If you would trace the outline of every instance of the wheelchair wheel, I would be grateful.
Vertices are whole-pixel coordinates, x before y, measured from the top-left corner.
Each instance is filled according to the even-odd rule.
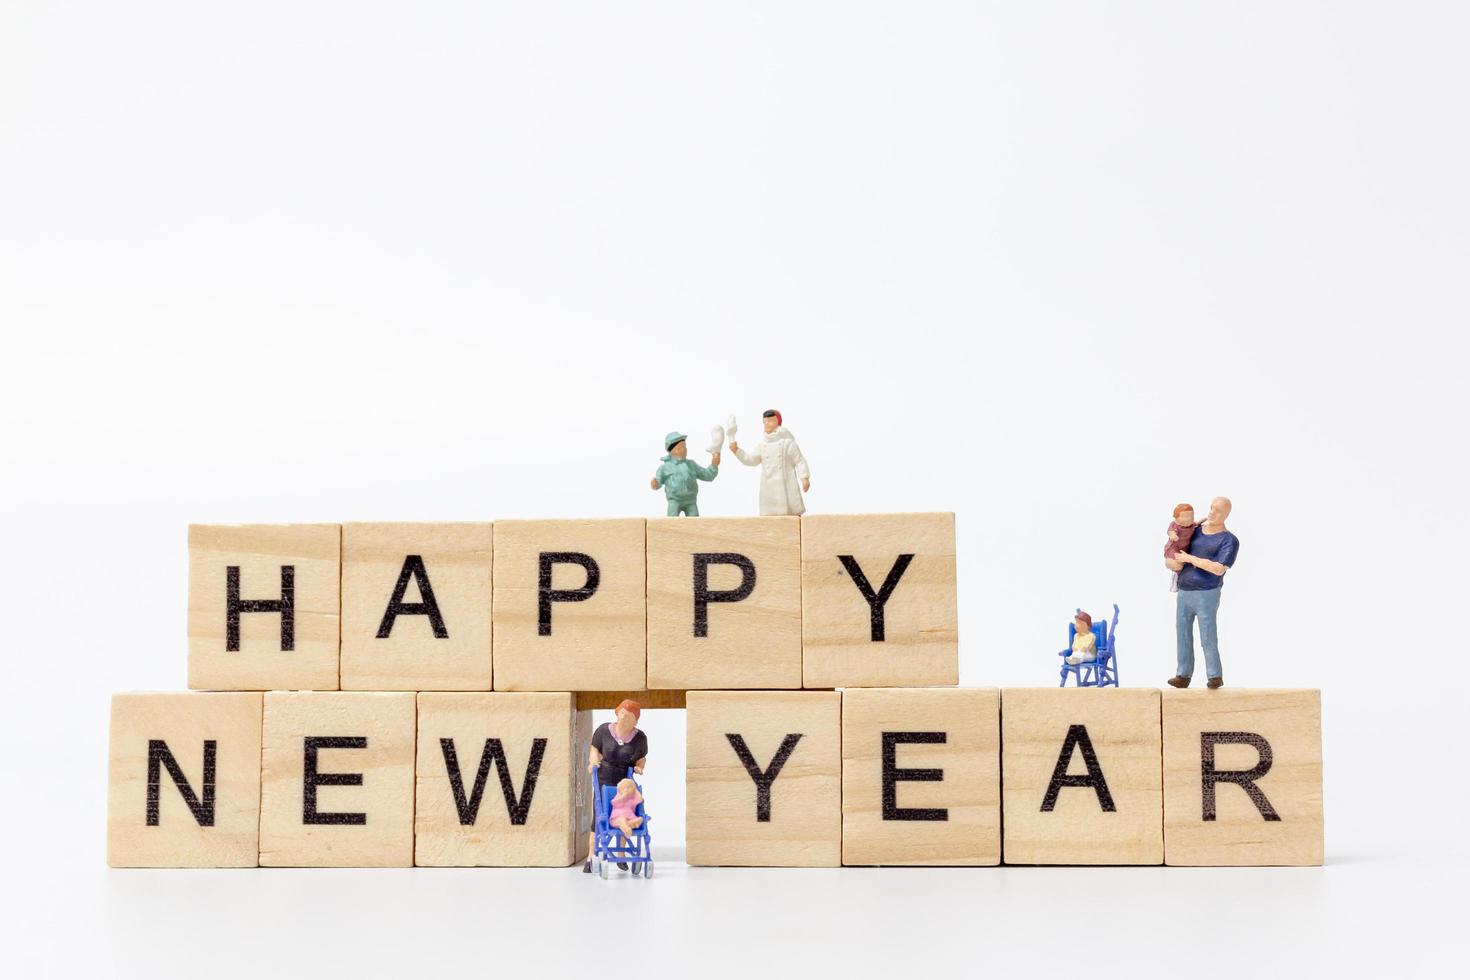
[[[631,874],[635,877],[641,876],[643,864],[634,862],[631,866]]]
[[[643,874],[644,878],[647,879],[652,877],[654,872],[654,864],[651,859],[644,865]]]
[[[605,881],[609,879],[610,873],[609,863],[606,859],[599,862],[598,869],[598,874],[601,880]]]

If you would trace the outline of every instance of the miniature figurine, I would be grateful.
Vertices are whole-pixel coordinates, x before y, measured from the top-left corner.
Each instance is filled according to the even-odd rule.
[[[1092,620],[1089,613],[1078,610],[1074,619],[1075,633],[1071,647],[1072,653],[1065,658],[1067,664],[1076,665],[1095,661],[1097,652],[1096,637],[1092,631]]]
[[[664,488],[668,504],[667,515],[671,517],[682,516],[699,517],[697,504],[698,486],[697,481],[712,481],[717,477],[721,454],[718,449],[712,451],[711,466],[703,467],[687,459],[687,436],[676,431],[668,434],[665,438],[666,455],[650,483],[652,489]]]
[[[728,426],[731,452],[746,466],[762,466],[759,503],[761,516],[802,514],[805,510],[802,494],[810,489],[808,466],[792,434],[783,426],[781,412],[773,409],[763,412],[764,440],[752,453],[740,449],[734,437],[735,431],[733,415]]]
[[[637,815],[636,811],[643,798],[638,792],[636,783],[630,778],[624,778],[617,785],[617,791],[611,802],[611,810],[608,822],[612,826],[616,827],[627,837],[631,838],[634,830],[642,824],[643,818]]]
[[[1167,541],[1164,551],[1165,560],[1173,560],[1179,551],[1187,547],[1198,525],[1194,520],[1194,512],[1191,504],[1181,503],[1174,508],[1172,521],[1167,530]],[[1170,592],[1177,592],[1178,572],[1171,572]]]
[[[644,772],[648,748],[647,735],[636,727],[641,714],[640,703],[626,698],[615,709],[615,721],[598,726],[591,737],[588,768],[596,777],[592,792],[600,794],[602,786],[618,786],[626,778],[629,767],[639,774]],[[595,831],[589,830],[589,851],[595,849]],[[590,874],[593,868],[590,855],[582,871]],[[627,871],[627,864],[620,861],[619,866]]]
[[[1111,626],[1106,618],[1094,627],[1091,616],[1079,608],[1075,610],[1074,618],[1069,627],[1069,647],[1057,653],[1062,659],[1059,686],[1065,687],[1069,676],[1074,677],[1077,687],[1117,687],[1119,683],[1116,655],[1117,649],[1116,637],[1120,608],[1114,603]]]
[[[1224,686],[1218,645],[1217,616],[1225,574],[1238,556],[1239,540],[1224,526],[1233,506],[1228,498],[1218,496],[1211,503],[1206,519],[1191,536],[1186,546],[1164,561],[1167,568],[1178,573],[1176,606],[1177,674],[1167,681],[1172,687],[1185,688],[1191,683],[1194,667],[1194,622],[1198,619],[1200,639],[1206,662],[1209,690]]]

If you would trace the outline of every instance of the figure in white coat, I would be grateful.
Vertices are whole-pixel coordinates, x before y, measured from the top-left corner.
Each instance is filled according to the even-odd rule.
[[[803,514],[805,510],[802,494],[810,489],[808,466],[793,436],[782,424],[782,415],[774,409],[763,412],[764,439],[753,452],[743,451],[733,437],[734,425],[727,427],[731,435],[729,447],[740,462],[748,466],[761,465],[760,512],[762,516]]]

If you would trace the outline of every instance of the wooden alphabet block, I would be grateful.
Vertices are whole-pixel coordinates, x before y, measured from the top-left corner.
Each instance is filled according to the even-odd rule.
[[[657,689],[740,688],[801,688],[800,524],[797,517],[717,518],[656,518],[647,521],[648,687]]]
[[[415,827],[415,860],[419,866],[567,866],[586,858],[590,803],[590,783],[586,768],[591,729],[591,712],[577,712],[571,693],[425,693],[419,695]]]
[[[686,858],[690,865],[838,867],[842,844],[841,780],[841,695],[836,692],[796,691],[727,692],[689,691],[687,698]]]
[[[1163,789],[1159,691],[1152,689],[1008,688],[1002,691],[1004,819],[1004,859],[1007,864],[1060,865],[1157,865],[1163,862]]]
[[[1220,690],[1167,690],[1163,694],[1165,864],[1194,866],[1322,865],[1324,854],[1322,788],[1321,699],[1319,690],[1224,689]]]
[[[495,617],[496,689],[510,691],[557,691],[642,689],[646,682],[645,521],[641,519],[502,521],[496,525]]]
[[[842,692],[842,862],[846,865],[997,865],[1001,855],[1000,694],[995,688],[852,689]]]
[[[260,865],[291,867],[407,867],[413,864],[415,734],[415,695],[411,693],[361,692],[324,693],[269,692],[265,693],[261,782]]]
[[[872,515],[806,515],[801,518],[803,685],[808,688],[957,685],[958,663],[955,524],[952,512]]]
[[[341,685],[343,690],[489,690],[492,682],[491,623],[492,524],[486,523],[347,523],[342,528],[342,630]]]
[[[258,855],[262,697],[260,693],[129,693],[113,695],[110,731],[108,813],[108,864],[113,867],[256,867]]]
[[[298,689],[331,690],[338,689],[340,528],[336,523],[301,525],[191,525],[189,529],[189,687],[193,689],[234,690]]]

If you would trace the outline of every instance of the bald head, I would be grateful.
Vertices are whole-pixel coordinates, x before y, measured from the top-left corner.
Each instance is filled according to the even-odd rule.
[[[1232,508],[1232,504],[1229,498],[1221,496],[1215,498],[1211,501],[1206,523],[1213,525],[1223,525],[1230,514]]]

